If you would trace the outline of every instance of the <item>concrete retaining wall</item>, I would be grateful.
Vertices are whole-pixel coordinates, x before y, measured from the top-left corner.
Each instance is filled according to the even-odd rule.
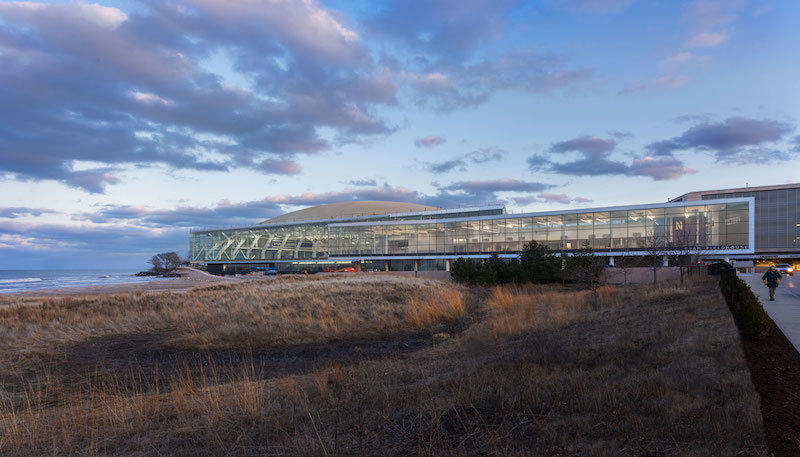
[[[445,281],[451,281],[450,271],[420,271],[416,272],[410,271],[391,271],[389,272],[375,272],[370,274],[389,274],[402,276]]]
[[[636,267],[634,268],[627,268],[627,282],[634,284],[653,283],[653,270],[648,267]],[[657,282],[675,280],[680,280],[680,267],[662,267],[657,269]],[[609,284],[623,284],[625,281],[625,271],[621,268],[609,268],[604,271],[604,281]]]

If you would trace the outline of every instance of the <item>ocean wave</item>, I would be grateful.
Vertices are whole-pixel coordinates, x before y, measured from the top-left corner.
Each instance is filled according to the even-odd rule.
[[[42,278],[17,278],[15,279],[0,279],[0,284],[6,284],[25,283],[29,283],[38,282],[42,281]]]

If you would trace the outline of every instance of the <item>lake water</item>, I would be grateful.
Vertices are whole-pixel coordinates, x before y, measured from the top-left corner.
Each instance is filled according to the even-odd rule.
[[[126,270],[113,270],[106,269],[102,270],[0,270],[0,293],[11,293],[45,289],[91,286],[123,283],[144,282],[155,280],[168,279],[157,277],[139,277],[135,276],[136,271]]]

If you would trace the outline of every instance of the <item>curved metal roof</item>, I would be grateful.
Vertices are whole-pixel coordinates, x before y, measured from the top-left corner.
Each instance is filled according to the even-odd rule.
[[[257,225],[290,222],[347,218],[352,217],[426,211],[437,210],[441,208],[411,203],[382,201],[354,201],[334,203],[311,207],[288,213],[261,222]]]

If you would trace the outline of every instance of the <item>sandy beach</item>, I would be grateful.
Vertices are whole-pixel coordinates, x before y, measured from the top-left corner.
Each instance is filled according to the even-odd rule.
[[[112,284],[106,285],[49,289],[22,292],[8,295],[10,296],[41,297],[64,296],[84,296],[129,293],[140,291],[149,293],[172,292],[182,292],[192,288],[218,282],[227,282],[240,280],[244,278],[219,277],[191,267],[181,267],[176,270],[181,277],[143,282]]]

